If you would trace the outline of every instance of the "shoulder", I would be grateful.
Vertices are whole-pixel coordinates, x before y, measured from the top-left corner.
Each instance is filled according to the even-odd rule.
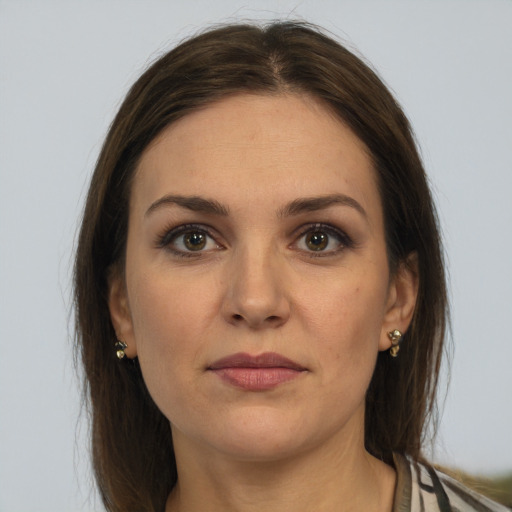
[[[394,512],[508,512],[507,508],[475,492],[449,476],[433,468],[429,465],[414,461],[408,457],[395,455],[394,460],[397,473],[397,483]]]
[[[453,478],[443,473],[434,470],[440,481],[452,505],[452,509],[463,511],[493,511],[500,512],[509,510],[508,508],[493,501],[486,497],[481,495],[465,486]]]

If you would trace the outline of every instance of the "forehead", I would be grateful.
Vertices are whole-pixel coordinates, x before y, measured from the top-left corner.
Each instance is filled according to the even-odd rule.
[[[298,196],[340,193],[355,195],[361,203],[379,202],[374,170],[366,147],[345,124],[333,115],[330,110],[319,101],[306,95],[254,95],[244,94],[229,97],[184,117],[164,130],[146,150],[141,158],[134,181],[133,199],[137,202],[144,197],[146,201],[153,201],[165,193],[193,194],[210,196],[214,192],[217,200],[247,204],[259,196],[275,196],[276,201],[284,200],[283,195]]]

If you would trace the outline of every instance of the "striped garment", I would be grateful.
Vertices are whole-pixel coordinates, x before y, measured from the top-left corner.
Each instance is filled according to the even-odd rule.
[[[507,512],[509,509],[473,491],[454,479],[424,464],[415,462],[411,458],[395,454],[394,459],[397,476],[397,484],[393,512]]]

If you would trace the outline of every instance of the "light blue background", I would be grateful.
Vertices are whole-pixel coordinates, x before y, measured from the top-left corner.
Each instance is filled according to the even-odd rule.
[[[303,18],[320,24],[359,50],[374,65],[399,98],[414,125],[438,203],[448,252],[453,310],[453,334],[455,349],[450,388],[434,453],[436,460],[477,473],[512,469],[512,80],[512,1],[452,1],[229,1],[13,1],[0,0],[0,478],[0,510],[49,512],[102,509],[92,490],[87,457],[85,415],[79,420],[79,400],[72,362],[70,307],[70,280],[73,243],[86,185],[108,126],[126,90],[150,61],[188,35],[210,23],[226,20],[282,17]]]

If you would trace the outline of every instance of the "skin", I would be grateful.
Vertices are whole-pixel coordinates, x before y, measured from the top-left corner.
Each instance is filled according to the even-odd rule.
[[[403,265],[391,276],[386,253],[382,208],[373,167],[363,143],[319,102],[308,96],[290,95],[236,95],[189,115],[167,128],[145,151],[135,174],[131,198],[125,271],[113,276],[110,285],[110,312],[118,338],[128,343],[127,357],[138,357],[150,394],[171,424],[178,468],[178,483],[167,502],[167,511],[261,510],[274,511],[392,510],[395,470],[370,456],[364,449],[364,401],[378,352],[390,348],[389,330],[406,330],[412,317],[417,290],[416,274]],[[208,369],[218,359],[240,352],[256,355],[274,351],[305,368],[297,377],[264,391],[245,390],[230,384]],[[214,200],[224,211],[202,211],[170,201],[167,195]],[[197,251],[188,250],[185,236],[171,230],[190,223],[189,235],[203,236],[207,243]],[[290,209],[299,200],[335,195],[344,200]],[[328,244],[319,251],[307,243],[310,232],[318,232]]]

